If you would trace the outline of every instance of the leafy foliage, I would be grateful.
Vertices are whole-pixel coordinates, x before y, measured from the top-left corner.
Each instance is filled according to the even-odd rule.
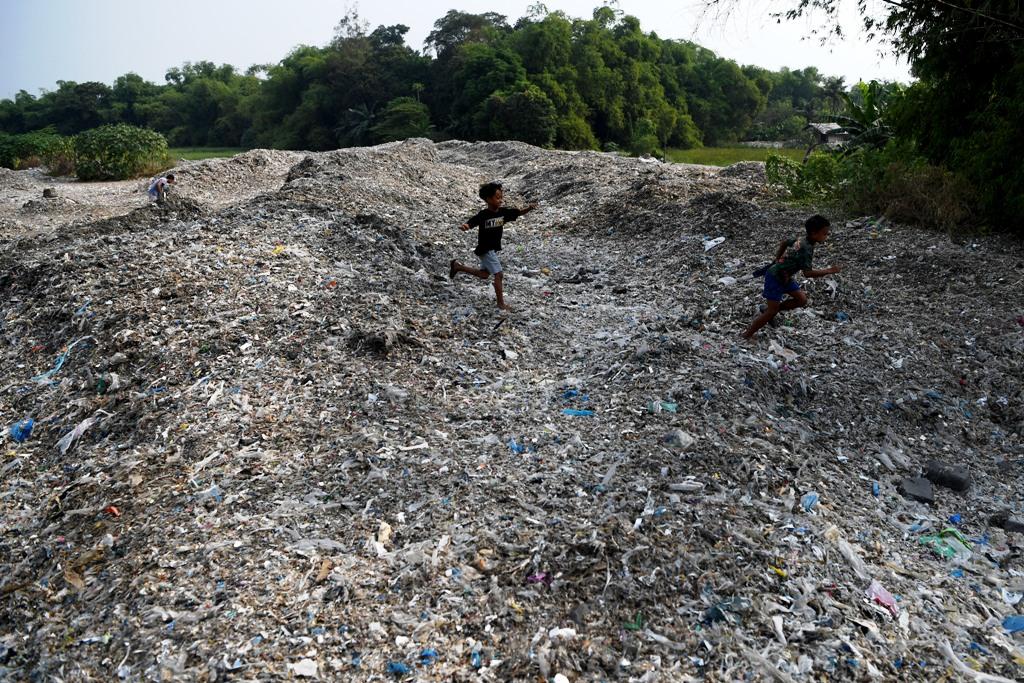
[[[851,135],[850,139],[845,146],[848,151],[864,148],[877,149],[884,147],[894,134],[885,119],[887,106],[890,95],[899,95],[900,91],[899,87],[887,88],[877,81],[873,80],[868,84],[858,83],[853,90],[853,94],[841,93],[840,96],[845,105],[845,112],[834,117],[836,122],[843,126],[839,129]]]
[[[550,146],[555,138],[556,130],[556,113],[553,105],[546,95],[536,86],[524,84],[521,88],[496,92],[489,96],[482,109],[483,119],[477,124],[481,127],[486,126],[488,139],[514,139],[540,146]]]
[[[1024,130],[1020,125],[1024,107],[1024,5],[1017,0],[903,0],[881,4],[857,2],[866,31],[889,39],[896,53],[908,59],[919,81],[892,98],[885,121],[896,144],[881,149],[901,150],[909,156],[891,162],[882,177],[892,179],[899,168],[918,182],[924,175],[943,188],[950,183],[944,172],[956,175],[954,186],[975,188],[978,218],[989,226],[1024,234],[1024,173],[1019,160],[1024,151]],[[825,17],[822,33],[841,35],[845,32],[838,20],[839,0],[791,0],[789,8],[782,11],[779,18],[796,18],[812,13]],[[885,138],[874,135],[882,130],[868,126],[870,145],[878,151]],[[870,164],[873,154],[860,157],[875,178],[881,175]],[[713,3],[729,3],[737,0],[709,0]]]
[[[399,97],[388,102],[384,109],[370,129],[373,139],[378,142],[385,142],[399,140],[414,137],[428,137],[431,133],[430,113],[426,105],[411,97]]]
[[[59,135],[52,127],[41,130],[18,135],[0,134],[0,168],[22,169],[46,164],[52,174],[63,175],[73,171],[73,158],[70,139]]]
[[[74,142],[76,173],[81,180],[113,180],[124,179],[150,174],[166,166],[169,162],[167,142],[159,133],[123,124],[104,126],[78,134]]]
[[[814,69],[773,71],[740,66],[688,41],[665,40],[643,30],[638,20],[605,3],[588,17],[574,18],[536,3],[514,25],[495,11],[476,14],[452,9],[436,21],[422,53],[405,44],[408,27],[400,24],[371,28],[352,11],[340,19],[331,42],[323,46],[299,46],[275,64],[253,66],[241,73],[230,65],[199,61],[168,69],[163,84],[153,84],[130,72],[112,84],[60,82],[57,90],[37,96],[22,91],[12,100],[0,100],[0,131],[23,133],[52,125],[59,134],[71,135],[105,124],[123,123],[155,130],[178,147],[265,147],[319,150],[391,140],[405,134],[474,140],[508,138],[571,149],[686,149],[742,139],[752,134],[762,138],[789,137],[811,117],[835,110],[843,80],[825,78]]]
[[[784,187],[792,199],[800,202],[823,201],[835,192],[839,183],[840,173],[839,163],[835,155],[825,152],[816,152],[810,155],[804,164],[780,154],[769,153],[766,163],[766,178],[769,183]]]
[[[918,155],[907,144],[893,141],[880,148],[861,147],[845,154],[816,152],[803,164],[778,154],[770,154],[766,162],[766,177],[769,183],[785,189],[791,199],[799,203],[831,204],[839,209],[860,214],[883,215],[900,222],[944,229],[952,231],[967,225],[973,218],[970,207],[975,198],[973,188],[949,171],[929,163]]]

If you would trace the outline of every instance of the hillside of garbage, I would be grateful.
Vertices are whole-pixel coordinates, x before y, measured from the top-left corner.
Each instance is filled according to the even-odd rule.
[[[956,238],[871,217],[833,215],[830,239],[816,248],[815,267],[842,264],[842,273],[803,282],[810,301],[747,343],[738,336],[759,310],[762,281],[750,275],[819,208],[792,206],[766,183],[763,164],[747,162],[717,170],[600,153],[543,150],[519,142],[410,141],[312,154],[267,150],[180,165],[166,204],[148,203],[145,182],[79,183],[30,170],[0,174],[0,680],[77,681],[384,680],[706,681],[1021,680],[1024,672],[1024,246],[1001,236]],[[505,227],[502,259],[508,313],[498,310],[490,283],[448,270],[452,258],[475,267],[476,234],[458,227],[482,207],[478,187],[502,181],[506,206],[540,208]]]

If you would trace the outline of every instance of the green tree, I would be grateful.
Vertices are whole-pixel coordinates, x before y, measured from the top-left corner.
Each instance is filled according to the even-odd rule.
[[[374,141],[379,143],[416,137],[430,137],[432,130],[429,110],[424,104],[411,97],[400,97],[389,101],[369,129]]]
[[[486,130],[488,139],[508,139],[519,140],[539,146],[550,146],[555,138],[557,125],[555,109],[551,102],[541,90],[533,85],[523,83],[515,89],[498,91],[491,94],[482,107],[477,127]]]
[[[1024,94],[1021,78],[1024,73],[1024,6],[1016,0],[943,1],[901,0],[876,7],[862,2],[857,4],[866,30],[873,35],[883,35],[891,42],[896,53],[908,59],[918,80],[892,105],[890,118],[896,140],[904,144],[895,147],[907,154],[921,154],[930,162],[953,170],[978,190],[979,208],[990,224],[1024,233],[1024,176],[1017,161],[1024,152],[1024,131],[1019,124]],[[838,0],[792,0],[789,8],[779,13],[780,18],[798,18],[813,10],[825,18],[824,30],[841,36],[845,30],[838,20]],[[714,4],[727,4],[733,0],[713,0]]]

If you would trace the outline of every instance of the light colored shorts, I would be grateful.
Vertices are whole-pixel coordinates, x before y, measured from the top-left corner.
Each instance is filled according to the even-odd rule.
[[[492,275],[495,275],[502,272],[502,266],[498,258],[497,252],[492,250],[479,257],[482,268]]]

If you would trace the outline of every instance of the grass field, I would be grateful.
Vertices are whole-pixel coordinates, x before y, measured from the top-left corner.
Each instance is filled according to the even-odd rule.
[[[802,162],[805,150],[788,148],[774,149],[743,147],[707,147],[702,148],[685,150],[671,149],[667,150],[667,159],[672,162],[721,166],[725,166],[742,161],[765,161],[771,151]]]
[[[229,157],[247,151],[243,148],[201,147],[186,147],[182,148],[170,148],[169,152],[174,159],[197,160],[212,158]]]

